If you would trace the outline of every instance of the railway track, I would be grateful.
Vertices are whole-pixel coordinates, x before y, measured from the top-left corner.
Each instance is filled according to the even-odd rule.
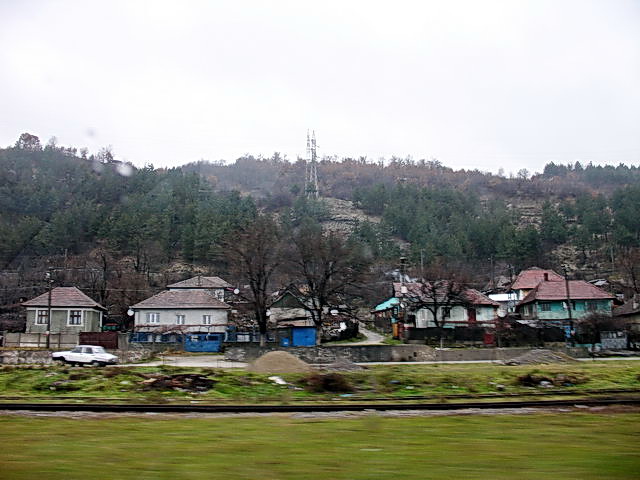
[[[590,407],[616,405],[640,405],[640,397],[612,397],[606,398],[548,400],[531,400],[492,402],[423,403],[355,403],[266,405],[213,405],[191,404],[109,404],[45,403],[0,403],[0,410],[103,412],[107,413],[120,412],[187,413],[262,413],[331,412],[350,411],[354,412],[371,411],[406,410],[430,410],[495,409],[572,407],[578,404]]]

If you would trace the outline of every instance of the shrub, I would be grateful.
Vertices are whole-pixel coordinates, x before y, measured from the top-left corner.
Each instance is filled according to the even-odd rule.
[[[308,390],[317,393],[327,392],[336,393],[341,393],[352,392],[353,388],[348,379],[339,373],[329,373],[325,374],[315,373],[306,377],[305,381]]]

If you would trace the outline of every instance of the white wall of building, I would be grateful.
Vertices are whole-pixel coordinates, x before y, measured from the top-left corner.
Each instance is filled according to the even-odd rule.
[[[144,326],[153,327],[172,326],[181,327],[179,326],[190,327],[198,326],[202,327],[202,331],[209,332],[225,332],[228,321],[228,310],[224,309],[151,309],[136,309],[134,319],[135,327]],[[159,314],[159,323],[149,323],[147,317],[147,313],[155,313]],[[177,320],[179,314],[185,316],[184,325],[178,325]],[[205,324],[204,322],[204,315],[211,315],[211,324]],[[194,327],[189,329],[194,332]]]

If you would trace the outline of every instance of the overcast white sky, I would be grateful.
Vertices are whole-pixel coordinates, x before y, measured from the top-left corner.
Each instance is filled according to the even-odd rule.
[[[269,156],[277,150],[292,159],[305,154],[306,129],[316,129],[320,155],[383,157],[411,155],[415,159],[436,157],[449,167],[540,171],[546,162],[640,163],[640,0],[464,1],[202,1],[56,1],[0,0],[0,146],[12,145],[23,131],[38,135],[43,142],[55,135],[61,145],[89,148],[92,152],[111,144],[117,157],[138,165],[173,166],[201,159],[231,161],[246,153]]]

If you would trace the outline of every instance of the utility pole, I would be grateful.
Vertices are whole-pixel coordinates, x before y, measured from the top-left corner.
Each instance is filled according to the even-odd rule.
[[[48,284],[48,309],[47,318],[46,341],[46,348],[49,349],[50,347],[50,343],[51,317],[52,311],[51,307],[52,301],[52,292],[53,280],[51,272],[51,268],[45,273],[45,278]]]
[[[566,335],[568,340],[571,341],[572,338],[573,326],[572,310],[570,292],[570,286],[567,274],[567,268],[563,264],[563,270],[565,282],[566,293],[567,309],[568,314],[569,330],[568,335]]]

